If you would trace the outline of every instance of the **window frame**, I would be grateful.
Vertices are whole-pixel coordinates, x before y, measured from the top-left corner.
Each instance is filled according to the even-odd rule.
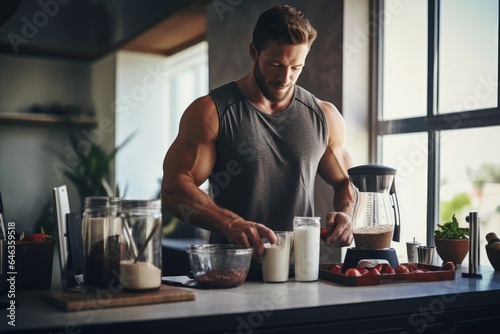
[[[440,216],[439,189],[440,175],[440,136],[441,130],[464,129],[500,125],[500,85],[497,84],[497,106],[493,108],[471,110],[441,114],[437,114],[439,78],[438,74],[439,54],[439,40],[440,0],[428,0],[427,17],[427,91],[426,116],[400,119],[381,120],[383,104],[382,97],[383,90],[382,77],[383,70],[384,30],[384,0],[370,1],[370,14],[371,26],[377,26],[376,31],[371,35],[370,48],[370,100],[369,123],[369,159],[374,163],[381,163],[381,140],[383,136],[419,132],[427,132],[428,142],[427,218],[426,229],[426,242],[430,245],[434,245],[434,231]],[[498,44],[500,48],[500,25],[499,23]],[[496,67],[500,73],[500,66]],[[450,122],[451,118],[457,122]]]

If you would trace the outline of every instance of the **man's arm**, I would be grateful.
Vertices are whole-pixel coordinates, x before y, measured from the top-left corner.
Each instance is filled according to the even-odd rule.
[[[319,164],[319,175],[334,188],[334,199],[333,204],[334,212],[330,212],[327,216],[326,228],[331,232],[326,241],[327,244],[331,244],[337,247],[347,246],[351,244],[353,239],[352,232],[352,218],[355,201],[355,195],[350,183],[347,171],[352,165],[352,159],[345,147],[345,137],[346,133],[345,124],[343,118],[334,105],[328,102],[319,101],[323,109],[328,128],[328,143],[327,148]]]
[[[264,250],[261,238],[267,238],[274,243],[276,237],[272,231],[263,225],[254,222],[246,221],[231,211],[218,207],[208,195],[198,187],[207,180],[214,166],[216,158],[216,144],[219,123],[218,116],[214,102],[209,96],[204,96],[193,102],[186,110],[183,115],[180,123],[178,135],[166,154],[163,165],[162,194],[162,203],[171,213],[184,222],[212,231],[216,231],[223,234],[231,243],[254,247],[259,255],[263,254]]]

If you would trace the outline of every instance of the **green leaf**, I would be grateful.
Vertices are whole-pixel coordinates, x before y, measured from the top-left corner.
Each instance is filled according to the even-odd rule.
[[[440,239],[468,239],[469,232],[469,228],[463,228],[459,227],[459,223],[454,214],[451,221],[444,224],[437,224],[438,229],[434,233],[435,238]]]

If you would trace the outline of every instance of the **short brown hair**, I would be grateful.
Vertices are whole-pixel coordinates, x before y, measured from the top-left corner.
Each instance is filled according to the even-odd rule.
[[[267,10],[260,15],[255,26],[253,33],[253,43],[258,52],[265,48],[268,40],[279,44],[294,45],[307,43],[310,48],[317,36],[317,31],[310,23],[303,13],[295,8],[287,5],[277,5]]]

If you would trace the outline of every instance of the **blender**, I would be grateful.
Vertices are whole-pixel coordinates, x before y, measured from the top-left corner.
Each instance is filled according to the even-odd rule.
[[[395,187],[395,181],[396,169],[381,165],[361,165],[349,169],[348,173],[357,197],[353,215],[353,234],[355,247],[347,249],[343,267],[343,271],[357,266],[360,260],[378,260],[378,262],[386,262],[381,260],[386,260],[395,269],[399,264],[395,249],[391,247],[391,241],[399,242],[400,232],[400,212]]]

